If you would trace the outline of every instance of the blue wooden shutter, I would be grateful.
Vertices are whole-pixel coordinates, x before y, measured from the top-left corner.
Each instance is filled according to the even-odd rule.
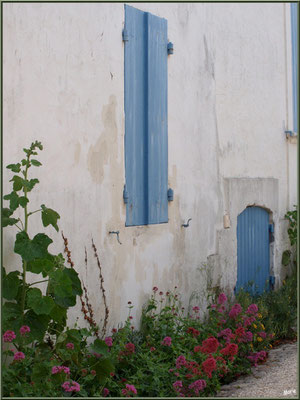
[[[125,159],[126,191],[128,195],[128,200],[126,206],[126,226],[152,224],[168,222],[168,200],[167,196],[168,184],[168,158],[167,135],[167,20],[125,5],[125,26],[123,35],[125,46]]]
[[[292,68],[293,90],[293,131],[298,133],[298,3],[291,3],[291,24],[292,46]]]
[[[264,290],[268,290],[270,260],[269,251],[269,214],[265,209],[258,207],[248,207],[238,216],[237,231],[237,277],[236,290],[243,288],[253,294],[261,294]]]

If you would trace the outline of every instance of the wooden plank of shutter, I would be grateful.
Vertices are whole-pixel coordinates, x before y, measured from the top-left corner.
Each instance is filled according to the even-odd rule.
[[[146,114],[147,94],[147,67],[146,63],[147,57],[147,33],[145,29],[145,13],[132,7],[125,5],[125,29],[129,39],[124,42],[125,50],[124,75],[125,83],[124,97],[125,107],[125,162],[126,184],[128,195],[128,201],[126,205],[126,226],[139,225],[148,224],[147,212],[148,208],[147,161],[147,118]]]
[[[167,96],[167,46],[168,42],[167,37],[167,20],[147,13],[147,30],[148,58],[147,62],[148,68],[148,98],[147,102],[148,116],[148,218],[148,224],[168,222],[168,200],[167,196],[168,184],[168,157]]]

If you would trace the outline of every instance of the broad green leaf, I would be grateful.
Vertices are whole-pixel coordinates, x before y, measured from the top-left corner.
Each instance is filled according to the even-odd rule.
[[[17,234],[15,244],[14,251],[21,256],[24,261],[31,261],[37,258],[46,258],[50,255],[47,250],[48,246],[53,242],[47,235],[43,234],[37,234],[31,241],[26,232],[22,231]]]
[[[78,276],[78,273],[72,268],[65,268],[63,271],[70,279],[72,283],[72,294],[75,295],[82,295],[81,281],[80,280]]]
[[[81,342],[82,338],[82,336],[79,330],[75,329],[70,329],[66,331],[68,338],[72,339],[74,341]]]
[[[22,166],[26,166],[24,165],[29,166],[29,161],[27,159],[23,159],[21,160]]]
[[[22,197],[19,197],[19,203],[24,209],[29,201],[29,199],[24,196],[20,196]]]
[[[108,359],[100,359],[94,366],[93,368],[96,372],[97,373],[97,377],[100,383],[105,383],[106,378],[109,377],[110,373],[113,372],[114,372],[114,366],[112,362]]]
[[[99,339],[96,339],[92,345],[90,346],[92,351],[96,353],[102,354],[103,356],[107,356],[109,354],[108,351],[108,347],[105,342]]]
[[[16,298],[18,291],[19,287],[22,282],[19,278],[20,272],[18,271],[13,271],[6,275],[3,280],[3,287],[2,294],[5,299],[12,300]]]
[[[58,337],[56,343],[57,344],[64,342],[67,338],[67,336],[66,332],[62,332]]]
[[[16,175],[14,175],[12,179],[11,178],[10,182],[13,182],[13,189],[14,191],[18,191],[22,189],[23,185],[23,180],[20,176]]]
[[[31,191],[36,184],[40,182],[39,181],[38,179],[30,179],[32,180],[27,181],[29,180],[23,180],[23,184],[25,188],[26,187],[28,192]]]
[[[11,302],[5,302],[2,308],[3,321],[6,321],[14,319],[20,316],[21,316],[22,312],[19,304]]]
[[[53,292],[55,296],[60,297],[68,297],[72,295],[72,282],[71,280],[65,272],[65,270],[55,270],[49,274],[51,281],[51,289],[53,289]]]
[[[37,167],[42,165],[41,162],[37,161],[39,160],[32,159],[31,162],[32,165],[37,166]]]
[[[12,218],[9,217],[13,214],[13,211],[8,208],[3,208],[2,211],[2,227],[11,226],[18,222],[18,219]]]
[[[55,211],[49,208],[45,207],[45,205],[41,205],[42,211],[42,213],[41,213],[43,225],[46,227],[50,224],[58,231],[59,230],[58,228],[57,221],[60,217],[58,213]]]
[[[7,165],[6,169],[7,168],[12,170],[12,172],[14,172],[19,173],[20,171],[20,167],[21,167],[20,163],[16,163],[18,164],[11,164]]]
[[[49,314],[52,319],[57,322],[60,323],[65,321],[67,317],[67,310],[64,308],[56,304],[55,305]]]
[[[29,271],[38,274],[42,273],[44,277],[48,275],[50,271],[52,271],[54,267],[54,263],[51,259],[47,259],[44,258],[40,259],[35,259],[29,262],[28,261],[27,270]]]
[[[18,208],[19,204],[19,197],[15,191],[13,191],[9,194],[4,196],[4,200],[9,200],[10,202],[10,206],[9,206],[12,211],[14,211]]]
[[[50,316],[46,315],[38,315],[32,310],[30,310],[25,314],[24,319],[24,325],[28,325],[30,327],[31,331],[32,337],[37,340],[41,340],[43,339],[48,326],[48,324],[50,320]]]
[[[27,306],[33,309],[34,312],[38,315],[44,314],[46,315],[50,314],[51,311],[55,305],[53,299],[48,296],[42,296],[42,294],[40,290],[36,288],[34,288],[27,291]]]

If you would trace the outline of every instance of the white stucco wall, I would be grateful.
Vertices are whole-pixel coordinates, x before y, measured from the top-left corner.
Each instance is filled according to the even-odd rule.
[[[289,4],[134,3],[135,7],[168,19],[168,39],[174,43],[174,54],[168,58],[168,88],[169,186],[174,189],[174,201],[169,204],[169,224],[125,228],[126,211],[122,196],[125,181],[124,158],[124,53],[121,31],[124,23],[124,5],[120,3],[3,4],[4,112],[4,165],[21,160],[23,147],[28,147],[33,140],[40,140],[45,147],[40,157],[43,167],[34,169],[34,176],[42,182],[32,194],[30,210],[44,203],[61,214],[59,226],[67,238],[75,266],[86,283],[98,321],[103,315],[102,299],[99,287],[99,274],[91,248],[92,236],[99,251],[110,312],[109,326],[114,326],[127,316],[127,300],[135,305],[133,315],[139,317],[141,307],[148,298],[154,285],[165,291],[178,286],[186,306],[192,292],[205,293],[208,279],[232,292],[236,275],[235,223],[238,207],[229,208],[232,199],[226,197],[228,183],[233,178],[264,178],[266,190],[260,195],[261,203],[272,205],[277,231],[275,270],[279,283],[282,272],[280,268],[281,254],[286,245],[284,214],[296,201],[296,144],[286,141],[283,129],[289,129],[292,120],[289,9]],[[13,227],[4,230],[4,265],[13,269],[18,258],[11,253],[14,236]],[[52,227],[43,229],[55,242],[48,249],[53,252],[63,252],[63,241]],[[30,228],[31,235],[40,230],[39,215],[34,214]],[[256,196],[241,192],[241,204],[248,206]],[[5,195],[10,189],[8,182],[9,172],[4,169],[3,184]],[[231,228],[223,230],[223,216],[227,212],[232,222]],[[122,246],[107,232],[119,230]],[[188,229],[180,227],[188,218],[193,218]],[[88,253],[88,270],[84,266],[85,246]],[[79,314],[76,310],[70,317],[71,322]],[[276,181],[277,191],[269,184]]]

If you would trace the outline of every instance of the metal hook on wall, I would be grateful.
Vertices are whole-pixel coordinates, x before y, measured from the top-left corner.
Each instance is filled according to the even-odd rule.
[[[189,222],[193,219],[190,218],[188,219],[186,224],[182,224],[181,226],[185,228],[189,227]]]
[[[116,234],[117,236],[117,240],[120,245],[123,243],[120,242],[119,235],[119,231],[109,231],[109,234]]]

